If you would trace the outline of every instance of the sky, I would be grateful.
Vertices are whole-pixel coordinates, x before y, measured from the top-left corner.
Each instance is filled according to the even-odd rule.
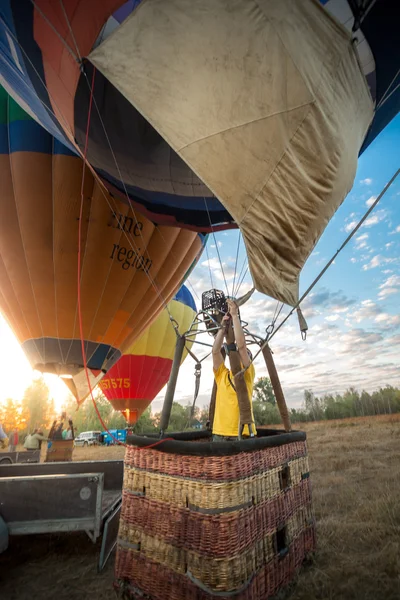
[[[400,358],[400,176],[351,241],[339,255],[301,306],[309,327],[306,341],[302,341],[296,315],[292,316],[270,342],[288,405],[297,408],[302,405],[304,389],[311,389],[318,395],[345,391],[350,386],[371,391],[387,384],[399,386]],[[398,115],[371,145],[360,158],[353,188],[329,224],[304,267],[300,280],[300,293],[305,291],[359,220],[400,165],[400,115]],[[238,230],[211,235],[206,249],[189,279],[189,287],[199,308],[202,292],[214,287],[226,291],[224,275],[231,295],[233,287],[238,237]],[[0,315],[0,356],[1,374],[0,401],[10,397],[20,401],[25,389],[39,373],[33,371],[4,319]],[[257,292],[241,310],[242,318],[247,321],[249,330],[262,336],[273,318],[277,307],[276,301]],[[180,369],[175,399],[185,405],[193,400],[194,384],[194,362],[189,356]],[[209,401],[213,380],[211,359],[203,362],[198,406],[206,406]],[[68,394],[65,384],[54,375],[44,375],[58,409],[62,406]],[[237,266],[236,283],[243,264],[245,276],[237,295],[241,295],[251,288],[251,279],[246,270],[244,247],[241,241]],[[255,361],[256,377],[267,375],[262,358]],[[161,409],[164,389],[152,404],[154,413]],[[192,350],[201,358],[209,351],[196,343]],[[290,309],[285,306],[277,319],[277,326]],[[208,334],[203,334],[200,339],[213,340]]]

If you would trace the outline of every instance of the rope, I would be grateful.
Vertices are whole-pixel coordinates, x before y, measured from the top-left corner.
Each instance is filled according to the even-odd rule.
[[[113,436],[105,424],[102,418],[95,401],[91,384],[87,363],[87,359],[84,340],[82,314],[81,297],[81,241],[83,214],[84,196],[84,188],[87,152],[89,137],[89,131],[91,114],[95,74],[95,69],[93,72],[91,87],[91,92],[88,110],[88,114],[84,150],[84,159],[82,172],[81,191],[81,202],[79,218],[78,235],[78,258],[77,281],[78,303],[78,310],[79,326],[81,342],[81,347],[83,362],[87,383],[89,388],[92,401],[98,418],[103,428],[118,445],[126,445]]]
[[[132,211],[137,226],[138,224],[136,214],[130,198],[115,154],[110,141],[107,131],[95,98],[93,96],[93,103],[95,108],[109,147],[113,159],[118,172],[119,178],[122,184],[128,204]],[[161,301],[168,312],[170,314],[169,308],[165,299],[154,280],[151,276],[149,272],[145,271],[145,273]],[[150,261],[151,259],[148,248],[145,242],[143,235],[142,230],[138,227],[144,247],[143,252],[147,254]],[[130,241],[133,250],[138,251],[138,248],[133,240],[127,236]],[[85,70],[82,71],[89,88],[90,89],[89,80]],[[95,73],[96,69],[97,68],[93,67]]]
[[[189,285],[197,299],[200,301],[200,299],[195,289],[189,279],[187,281],[188,287]]]
[[[232,295],[234,298],[235,283],[237,271],[237,267],[239,252],[241,237],[241,232],[239,228],[238,234],[238,238],[236,256],[234,272],[234,276],[232,288]]]
[[[79,58],[79,62],[82,63],[82,57],[80,53],[79,49],[74,33],[67,14],[64,5],[63,0],[59,0],[67,25],[71,35],[72,39],[73,40],[77,55]]]
[[[210,261],[209,257],[208,248],[206,244],[207,265],[208,264],[210,279],[211,285],[214,290],[214,284],[211,267],[210,265]]]
[[[346,246],[362,225],[387,191],[391,186],[400,173],[400,168],[399,168],[384,187],[372,205],[366,212],[356,226],[350,233],[339,248],[304,293],[298,301],[292,308],[288,314],[279,325],[272,333],[262,344],[250,364],[255,360],[272,338],[281,328],[309,294],[328,269],[340,253]]]
[[[238,285],[244,270],[247,264],[247,255],[245,255],[239,275],[238,280]],[[239,284],[234,292],[234,298],[237,294],[237,292],[240,286]]]
[[[237,287],[235,295],[236,296],[238,295],[241,285],[242,285],[245,278],[249,270],[249,266],[247,264],[246,270],[245,270],[241,279]]]
[[[62,36],[44,13],[38,6],[35,0],[30,0],[36,11],[41,15],[43,19],[59,39],[64,46],[72,56],[77,63],[81,62],[79,57],[73,52],[72,48],[68,45],[66,41]]]
[[[224,270],[219,251],[218,245],[215,234],[214,227],[212,223],[208,207],[206,198],[204,197],[203,197],[209,221],[210,226],[212,233],[219,261],[223,277],[227,293],[229,296],[229,292]]]

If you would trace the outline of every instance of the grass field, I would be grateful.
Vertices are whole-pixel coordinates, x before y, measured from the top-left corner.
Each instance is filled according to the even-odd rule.
[[[315,510],[317,522],[318,548],[313,564],[301,572],[290,596],[291,600],[400,600],[400,415],[385,417],[350,419],[309,424],[298,427],[307,430]],[[94,546],[85,535],[42,536],[13,539],[9,550],[0,557],[0,597],[9,600],[87,600],[103,600],[116,598],[112,589],[113,573],[113,556],[100,576],[96,573],[99,545]],[[79,448],[74,451],[74,460],[116,459],[123,456],[123,448]]]

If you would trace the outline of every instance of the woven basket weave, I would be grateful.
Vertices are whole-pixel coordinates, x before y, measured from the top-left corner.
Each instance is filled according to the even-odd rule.
[[[238,600],[265,600],[289,583],[304,560],[316,547],[305,434],[259,431],[265,438],[265,448],[262,436],[253,445],[245,443],[243,452],[236,442],[229,455],[229,443],[223,443],[223,455],[212,455],[213,450],[221,449],[220,444],[191,441],[170,442],[146,449],[152,441],[140,439],[140,446],[128,446],[126,451],[123,499],[119,531],[116,566],[116,586],[125,598],[140,598],[144,595],[152,600],[199,600],[233,597]],[[195,444],[199,455],[191,455]],[[185,447],[190,448],[190,453],[185,454]]]

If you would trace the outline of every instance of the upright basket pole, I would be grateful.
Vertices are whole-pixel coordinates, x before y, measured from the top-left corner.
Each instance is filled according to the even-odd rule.
[[[162,436],[168,426],[175,392],[177,379],[183,353],[185,346],[185,336],[177,335],[177,338],[173,362],[165,396],[162,411],[160,423],[160,432]]]
[[[262,351],[269,375],[274,392],[280,414],[286,432],[291,432],[291,426],[289,414],[278,374],[270,348],[268,344],[263,347]]]
[[[217,390],[217,385],[214,377],[212,392],[210,400],[209,413],[208,422],[209,420],[209,428],[212,432],[213,426],[216,400]],[[224,347],[220,350],[224,360],[225,362],[226,354]]]
[[[240,417],[239,430],[239,439],[241,439],[244,425],[248,424],[250,435],[254,436],[254,426],[251,409],[251,404],[248,391],[242,370],[241,362],[238,350],[236,350],[229,352],[228,356],[232,373],[234,377],[234,383],[238,400]],[[226,340],[229,345],[235,342],[235,337],[232,325],[232,322],[229,322],[226,335]]]

